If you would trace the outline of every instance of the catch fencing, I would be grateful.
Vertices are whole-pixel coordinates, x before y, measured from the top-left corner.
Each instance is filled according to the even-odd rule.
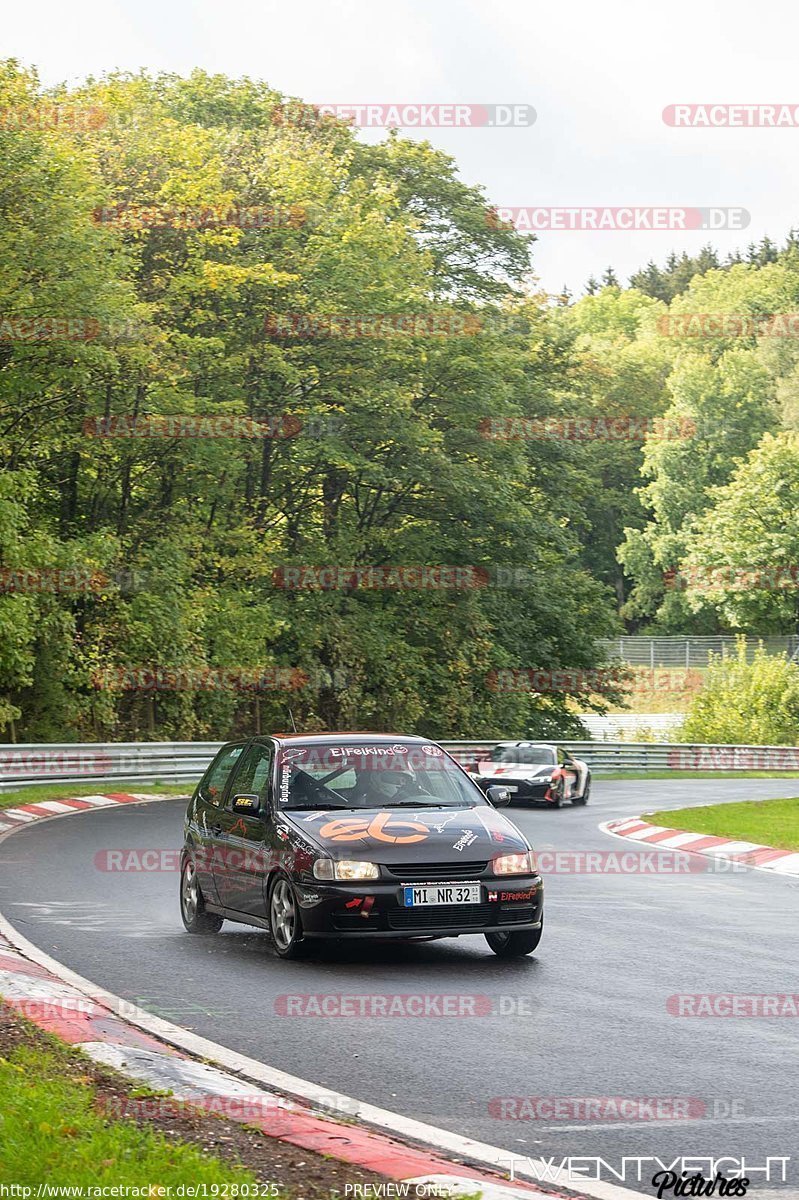
[[[623,635],[609,639],[601,639],[598,644],[609,658],[618,659],[632,666],[643,666],[651,668],[707,668],[709,654],[736,654],[736,638],[730,635],[694,636],[667,636]],[[799,635],[751,637],[745,638],[747,659],[751,661],[757,647],[761,645],[768,654],[795,656],[799,650]]]

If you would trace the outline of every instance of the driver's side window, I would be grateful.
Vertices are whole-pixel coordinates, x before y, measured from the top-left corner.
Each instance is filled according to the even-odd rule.
[[[262,808],[266,806],[272,763],[272,752],[270,747],[262,745],[251,745],[237,766],[232,781],[229,793],[229,802],[236,795],[257,795]]]
[[[240,759],[244,749],[243,744],[223,749],[214,761],[201,781],[198,790],[199,797],[207,803],[219,806],[222,798],[229,775]]]

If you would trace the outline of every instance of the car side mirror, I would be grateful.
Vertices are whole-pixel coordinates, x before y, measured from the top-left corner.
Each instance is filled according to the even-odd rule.
[[[258,815],[260,808],[260,800],[258,794],[239,794],[233,797],[232,804],[232,811],[237,814],[253,816]]]
[[[491,804],[495,807],[503,807],[510,804],[511,794],[509,790],[505,787],[497,785],[491,785],[486,788],[485,793]]]

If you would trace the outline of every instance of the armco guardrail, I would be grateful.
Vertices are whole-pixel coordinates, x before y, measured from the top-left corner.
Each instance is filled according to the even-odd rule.
[[[187,784],[197,780],[222,743],[218,742],[25,744],[0,746],[0,792],[40,783],[71,784],[166,781]],[[560,745],[579,758],[586,760],[594,771],[746,770],[753,769],[799,771],[799,747],[576,741],[560,741]],[[444,741],[440,743],[461,762],[465,764],[485,755],[497,744],[497,740],[477,741]]]

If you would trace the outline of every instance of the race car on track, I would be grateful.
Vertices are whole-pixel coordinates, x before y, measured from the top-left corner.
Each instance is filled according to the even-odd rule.
[[[501,783],[511,793],[511,801],[536,801],[558,808],[564,800],[569,800],[575,805],[586,805],[590,796],[591,774],[586,763],[575,758],[560,747],[551,743],[519,741],[498,743],[485,759],[479,760],[469,769],[481,787]]]
[[[481,788],[441,747],[422,738],[374,734],[260,736],[224,745],[207,769],[187,807],[180,875],[180,908],[184,926],[190,933],[216,933],[226,919],[268,929],[279,957],[295,958],[310,940],[320,938],[438,938],[481,933],[500,958],[530,954],[539,944],[543,927],[543,884],[527,837],[496,809],[509,803],[509,794],[499,782]]]

